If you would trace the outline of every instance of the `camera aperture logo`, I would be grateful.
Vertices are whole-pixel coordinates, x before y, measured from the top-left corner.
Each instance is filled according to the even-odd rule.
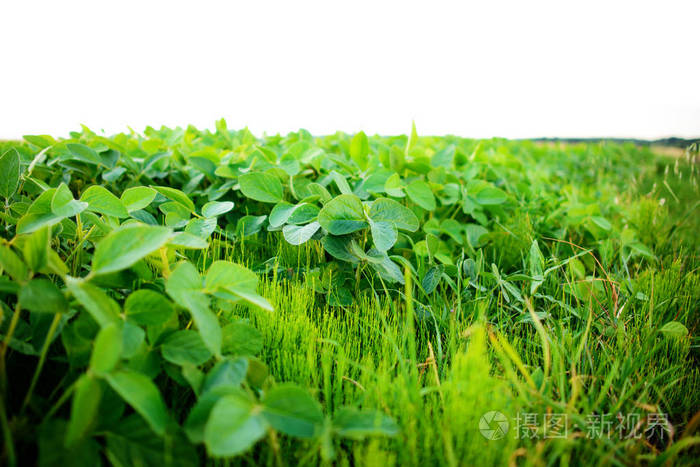
[[[483,437],[489,440],[498,440],[504,438],[509,429],[509,423],[506,417],[503,413],[496,411],[489,411],[482,415],[479,421],[479,429]]]

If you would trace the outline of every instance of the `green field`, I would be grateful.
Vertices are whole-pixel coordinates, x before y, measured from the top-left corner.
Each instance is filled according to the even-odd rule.
[[[698,150],[694,145],[677,158],[656,154],[649,147],[607,142],[573,144],[419,136],[414,127],[408,136],[330,135],[316,138],[305,131],[257,138],[247,130],[229,130],[222,119],[213,131],[167,127],[105,137],[85,128],[66,139],[34,134],[19,142],[0,142],[0,366],[1,465],[349,465],[693,465],[700,456],[700,381],[698,337],[700,299]]]

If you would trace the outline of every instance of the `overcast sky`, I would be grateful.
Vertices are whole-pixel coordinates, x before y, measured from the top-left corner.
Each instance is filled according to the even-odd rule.
[[[0,5],[0,139],[45,132],[60,136],[83,125],[110,133],[154,125],[213,127],[215,119],[226,117],[230,128],[249,127],[255,134],[285,132],[303,127],[318,135],[340,130],[387,134],[406,133],[415,119],[419,134],[455,134],[472,137],[611,136],[654,138],[672,135],[691,137],[700,135],[700,1],[568,1],[388,2],[146,1],[61,1],[5,0]]]

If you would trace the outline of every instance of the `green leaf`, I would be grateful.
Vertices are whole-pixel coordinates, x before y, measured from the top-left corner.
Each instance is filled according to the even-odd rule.
[[[255,356],[262,350],[263,344],[262,335],[253,325],[240,321],[226,325],[222,330],[223,341],[222,344],[222,353],[228,355]]]
[[[347,262],[356,263],[360,260],[352,253],[351,244],[351,239],[347,237],[339,237],[330,235],[326,235],[321,240],[323,246],[326,252],[335,258]]]
[[[30,311],[38,313],[63,313],[68,311],[68,303],[63,294],[54,283],[46,279],[41,278],[31,280],[20,289],[18,296],[19,303],[21,307]]]
[[[81,279],[77,279],[69,276],[66,279],[66,286],[71,293],[101,327],[120,321],[120,308],[118,304],[97,287]]]
[[[606,218],[598,216],[594,216],[590,218],[596,225],[604,230],[608,231],[611,230],[612,226],[610,222]]]
[[[113,370],[119,361],[122,351],[122,344],[123,340],[122,331],[118,324],[114,323],[101,328],[95,340],[90,362],[90,369],[97,375],[103,375]]]
[[[681,323],[677,321],[672,321],[665,324],[660,328],[660,332],[667,337],[681,338],[686,337],[689,333],[688,329]]]
[[[25,242],[22,246],[23,253],[25,261],[30,270],[37,272],[42,270],[47,266],[49,257],[51,232],[50,227],[45,226],[38,229],[25,238]]]
[[[27,279],[28,275],[28,269],[24,263],[14,251],[8,246],[4,245],[0,245],[0,267],[14,280],[21,283]]]
[[[204,283],[205,288],[209,293],[213,293],[220,288],[247,290],[253,292],[257,291],[258,278],[255,273],[243,266],[227,261],[220,260],[214,262],[208,269]]]
[[[480,225],[476,224],[466,224],[466,232],[468,240],[471,245],[476,248],[481,247],[485,243],[484,238],[489,232],[487,229]]]
[[[444,265],[435,265],[428,270],[425,275],[422,281],[422,286],[426,294],[429,294],[433,292],[439,283],[441,278],[444,271]]]
[[[359,166],[361,170],[366,170],[368,162],[369,146],[368,138],[362,130],[352,138],[350,145],[350,155],[353,160]]]
[[[128,370],[112,372],[104,377],[111,387],[144,418],[154,432],[159,436],[164,436],[168,420],[168,416],[167,409],[157,388],[150,378],[143,374]]]
[[[15,148],[11,148],[0,157],[0,196],[6,199],[12,198],[17,189],[19,184],[20,170],[20,158],[19,154]]]
[[[154,189],[167,198],[180,204],[186,208],[191,213],[195,211],[195,207],[192,201],[185,193],[180,190],[174,188],[163,186],[150,186]]]
[[[207,347],[201,337],[197,332],[189,330],[181,330],[169,335],[162,343],[161,352],[164,359],[177,365],[191,365],[198,366],[203,364],[211,358],[212,354]]]
[[[274,387],[268,392],[263,400],[263,414],[268,423],[275,429],[288,435],[303,438],[312,438],[320,428],[324,419],[320,404],[309,395],[307,391],[293,384],[283,384]]]
[[[136,224],[124,226],[110,233],[97,244],[92,262],[92,274],[104,274],[118,271],[128,268],[144,257],[166,244],[171,235],[171,230],[165,227]]]
[[[319,222],[315,221],[304,226],[292,225],[286,225],[283,229],[283,236],[287,242],[293,245],[300,245],[310,240],[320,227]]]
[[[75,446],[79,441],[86,437],[89,433],[98,423],[98,411],[102,397],[102,388],[100,382],[87,374],[84,374],[76,381],[73,394],[70,420],[66,432],[65,443],[67,447]]]
[[[363,206],[361,200],[356,195],[350,194],[342,194],[329,201],[321,210],[318,216],[318,220],[321,226],[333,235],[342,235],[354,232],[368,227],[365,219]]]
[[[65,183],[61,183],[54,194],[51,203],[51,210],[54,215],[61,217],[71,217],[83,211],[88,207],[88,203],[75,200],[69,188]]]
[[[395,422],[391,418],[380,412],[371,410],[360,410],[352,408],[343,408],[337,411],[333,419],[333,428],[339,436],[359,440],[363,439],[368,436],[396,436],[398,433],[398,427]]]
[[[256,411],[253,402],[248,395],[242,392],[223,396],[213,407],[205,428],[204,438],[208,453],[215,457],[231,457],[242,453],[248,450],[260,439],[265,435],[268,425],[264,417]]]
[[[119,198],[118,198],[102,186],[94,185],[83,192],[80,201],[88,203],[88,210],[109,216],[120,218],[128,217],[129,213]]]
[[[179,467],[191,467],[199,464],[200,460],[197,451],[180,431],[169,430],[165,438],[159,438],[139,416],[134,414],[126,417],[109,427],[109,431],[104,432],[103,436],[106,440],[105,454],[109,465],[121,467],[133,466],[154,467],[158,466]]]
[[[285,224],[296,208],[296,206],[286,202],[282,201],[274,206],[269,215],[269,222],[270,226],[274,228],[279,227]]]
[[[226,359],[219,362],[210,370],[206,377],[202,386],[202,393],[204,394],[222,386],[240,388],[241,384],[245,381],[248,368],[248,360],[245,358],[237,358],[235,359]]]
[[[368,216],[373,220],[377,222],[383,221],[395,224],[398,229],[414,232],[418,230],[419,226],[419,221],[415,214],[410,209],[396,201],[388,198],[378,198],[373,202]]]
[[[20,219],[17,224],[17,234],[24,234],[33,232],[43,227],[52,226],[60,222],[63,218],[54,214],[51,210],[51,202],[57,189],[48,189],[37,197],[26,212]]]
[[[221,202],[213,201],[205,204],[202,208],[202,215],[208,218],[217,217],[228,212],[232,210],[234,206],[234,203],[229,201]]]
[[[387,251],[396,243],[398,236],[397,230],[395,224],[387,221],[376,221],[369,219],[370,227],[373,241],[375,248],[380,251]]]
[[[393,173],[386,181],[384,186],[386,193],[390,196],[401,198],[406,196],[403,190],[404,186],[401,180],[401,178],[398,173]]]
[[[153,189],[149,187],[140,186],[126,189],[122,194],[120,199],[122,204],[128,212],[144,209],[155,199],[157,192]]]
[[[68,143],[66,146],[67,148],[75,159],[91,164],[98,165],[102,163],[102,161],[100,157],[95,150],[88,146],[82,144],[76,143]]]
[[[239,181],[241,192],[247,197],[254,200],[269,203],[277,203],[283,200],[283,188],[279,179],[271,174],[259,172],[252,172],[240,176]]]
[[[217,225],[217,221],[216,218],[210,218],[202,219],[199,218],[195,219],[191,219],[187,224],[185,228],[185,232],[189,233],[202,239],[208,239],[216,229]]]
[[[504,203],[507,199],[506,193],[498,188],[490,186],[487,186],[475,194],[474,198],[479,204],[484,205],[496,205]]]
[[[222,338],[222,333],[217,317],[209,308],[210,299],[203,292],[203,284],[201,276],[190,262],[181,262],[172,272],[166,283],[166,291],[175,302],[189,311],[207,348],[215,355],[220,355]]]
[[[206,239],[205,239],[200,236],[187,232],[177,232],[168,240],[167,244],[174,247],[178,248],[191,249],[203,249],[208,248],[209,244]]]
[[[435,197],[428,183],[421,180],[415,180],[406,187],[406,192],[410,200],[417,204],[419,206],[429,211],[432,211],[436,209],[436,202]]]
[[[159,293],[148,289],[140,289],[130,294],[125,301],[124,308],[125,314],[128,319],[139,325],[157,325],[167,321],[172,315],[174,311],[171,303],[166,297]]]

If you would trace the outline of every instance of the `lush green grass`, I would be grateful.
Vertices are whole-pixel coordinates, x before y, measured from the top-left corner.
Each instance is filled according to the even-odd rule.
[[[388,280],[363,261],[353,268],[333,258],[316,238],[297,246],[289,244],[281,232],[261,230],[250,235],[238,230],[243,215],[269,214],[269,208],[236,195],[235,215],[222,219],[207,249],[166,251],[168,264],[187,257],[203,274],[216,259],[242,264],[260,275],[258,293],[272,304],[274,313],[246,303],[215,303],[220,324],[248,322],[258,330],[262,343],[257,357],[268,366],[270,377],[261,385],[242,383],[263,393],[280,382],[295,382],[318,400],[329,418],[346,406],[377,410],[396,420],[396,436],[371,436],[358,440],[320,435],[308,440],[290,437],[270,429],[262,440],[238,457],[213,460],[201,446],[196,453],[202,463],[218,465],[441,465],[662,464],[669,461],[691,465],[699,455],[700,372],[697,333],[700,322],[699,219],[700,192],[697,182],[697,151],[680,160],[661,157],[630,144],[548,145],[500,140],[478,141],[450,138],[372,137],[370,153],[381,159],[384,148],[404,147],[407,160],[421,161],[452,145],[457,148],[447,172],[435,166],[426,177],[440,202],[434,211],[412,207],[421,222],[421,231],[398,240],[390,257],[402,267],[405,282]],[[152,130],[144,137],[112,138],[130,151],[151,154],[165,148],[181,155],[211,147],[223,153],[253,137],[246,132],[233,132],[219,126],[216,132]],[[41,459],[46,462],[50,449],[63,450],[61,439],[41,413],[17,409],[20,389],[9,392],[6,433],[13,435],[17,457],[31,460],[38,431]],[[57,399],[86,366],[74,363],[64,339],[65,351],[56,342],[34,408],[55,408],[58,420],[70,419],[70,409]],[[486,180],[509,198],[469,213],[448,201],[442,187],[461,178]],[[196,400],[183,369],[164,362],[157,383],[174,420],[182,425]],[[259,141],[275,150],[305,140],[329,153],[348,153],[349,137],[341,135],[312,139],[303,132]],[[101,284],[119,302],[139,286],[161,290],[171,271],[152,257],[148,261],[156,277],[133,279],[137,285],[120,286]],[[159,184],[182,188],[200,205],[215,177],[195,187],[187,185],[193,170],[174,163]],[[116,464],[112,444],[121,413],[88,432],[103,460]],[[68,170],[73,192],[100,180],[95,174],[42,165],[37,176],[53,187]],[[10,351],[8,370],[10,388],[26,388],[37,358]],[[85,275],[91,249],[70,256],[77,241],[55,240],[72,276]],[[501,439],[487,439],[479,429],[482,416],[491,410],[504,414],[510,431]],[[455,238],[438,227],[447,218],[486,229],[471,242],[468,229]],[[130,185],[148,184],[150,174],[105,183],[117,196]],[[587,437],[593,423],[600,431],[602,414],[611,422],[609,434]],[[426,276],[437,267],[442,274],[434,290],[426,294]],[[310,162],[310,176],[320,180],[330,168]],[[432,235],[440,240],[439,254],[420,247]],[[87,132],[73,138],[96,146],[105,143]],[[153,448],[168,459],[173,447],[166,442]],[[27,161],[37,150],[26,143],[18,148]],[[339,304],[334,293],[345,289],[353,300]],[[372,162],[364,176],[345,174],[352,185],[372,173]],[[14,298],[4,289],[4,309],[8,314]],[[669,422],[661,429],[652,425],[659,413]],[[123,357],[123,365],[142,368],[146,365]],[[563,420],[564,434],[551,427],[552,420]],[[187,439],[174,437],[169,441],[189,446]],[[134,458],[149,463],[134,446]],[[14,237],[10,220],[4,237]],[[192,325],[181,314],[179,327]],[[144,436],[155,436],[145,427]]]

